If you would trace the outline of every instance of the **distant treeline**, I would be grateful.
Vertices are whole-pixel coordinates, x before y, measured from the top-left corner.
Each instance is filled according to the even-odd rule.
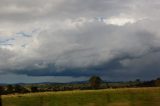
[[[82,90],[99,89],[116,88],[121,88],[138,87],[160,87],[160,78],[154,79],[156,80],[146,81],[142,81],[139,79],[134,80],[136,81],[119,82],[106,82],[102,80],[101,79],[99,76],[92,76],[89,80],[89,81],[78,83],[55,83],[57,84],[53,83],[37,84],[21,84],[5,85],[1,85],[0,88],[0,94],[3,95],[9,94],[22,93],[38,92],[55,91],[59,91],[76,90]]]

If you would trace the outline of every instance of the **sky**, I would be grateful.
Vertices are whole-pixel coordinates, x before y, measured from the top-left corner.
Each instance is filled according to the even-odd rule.
[[[62,82],[83,81],[88,80],[89,76],[96,75],[107,81],[125,81],[138,79],[145,80],[155,79],[155,78],[160,77],[160,29],[160,0],[0,0],[0,75],[0,83],[20,83],[55,82]]]

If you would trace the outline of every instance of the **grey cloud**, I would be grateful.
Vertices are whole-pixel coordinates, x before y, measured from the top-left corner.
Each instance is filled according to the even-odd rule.
[[[157,59],[159,57],[159,53],[154,51],[159,49],[160,45],[159,41],[160,39],[160,33],[158,29],[160,20],[159,19],[159,8],[160,2],[156,0],[153,2],[142,0],[137,1],[133,0],[109,0],[84,0],[86,1],[78,0],[62,0],[58,1],[54,0],[45,1],[41,0],[22,0],[0,0],[0,23],[1,21],[0,30],[4,31],[0,35],[0,39],[9,38],[14,38],[14,42],[12,42],[13,47],[2,45],[0,45],[0,73],[13,73],[33,75],[58,75],[83,76],[100,73],[100,75],[113,76],[112,78],[118,75],[128,75],[132,73],[135,75],[143,76],[143,73],[152,73],[151,68],[156,69],[155,73],[158,73],[158,68],[159,63]],[[109,24],[96,20],[95,17],[102,17],[106,20],[115,17],[117,19],[122,18],[117,22],[124,21],[124,25],[119,26],[115,24]],[[126,19],[131,18],[133,22],[128,23]],[[18,36],[17,33],[20,33],[24,36]],[[27,35],[29,32],[29,37],[23,37]],[[144,76],[149,76],[149,74],[144,74]],[[36,28],[36,32],[32,33]],[[149,65],[150,69],[147,68]]]
[[[48,19],[51,21],[54,19],[56,20],[56,19],[75,18],[84,16],[86,17],[90,17],[103,16],[107,17],[109,16],[118,15],[121,13],[130,13],[126,11],[132,10],[132,7],[129,5],[131,1],[130,0],[126,0],[122,2],[119,0],[111,0],[113,1],[107,0],[101,0],[97,2],[96,0],[87,0],[83,1],[75,0],[62,0],[58,1],[52,0],[47,1],[47,2],[43,0],[33,0],[35,1],[29,0],[22,0],[24,1],[18,0],[1,0],[1,4],[0,19],[2,22],[6,20],[7,21],[18,23],[16,22],[23,22],[25,25],[25,22],[29,22],[42,21]]]

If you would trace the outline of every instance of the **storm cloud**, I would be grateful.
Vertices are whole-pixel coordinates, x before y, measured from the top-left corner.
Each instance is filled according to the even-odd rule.
[[[158,29],[160,26],[160,1],[156,0],[152,1],[148,0],[97,0],[50,0],[46,1],[42,0],[0,0],[0,72],[1,76],[13,74],[18,76],[25,75],[32,77],[58,76],[65,77],[88,77],[92,75],[97,74],[108,80],[129,80],[137,78],[150,79],[160,76],[160,63],[158,59],[160,58],[160,30]]]

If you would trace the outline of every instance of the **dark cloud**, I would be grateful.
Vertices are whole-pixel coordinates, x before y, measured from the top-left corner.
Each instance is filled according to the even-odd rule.
[[[145,0],[134,1],[136,0],[119,0],[80,0],[48,0],[47,2],[43,0],[0,0],[0,23],[1,21],[0,30],[0,73],[1,75],[10,73],[19,75],[38,76],[70,76],[75,77],[97,75],[103,76],[104,79],[119,80],[127,80],[137,78],[148,79],[159,76],[160,63],[159,63],[158,59],[160,55],[159,51],[160,45],[160,31],[158,30],[160,21],[159,17],[160,15],[160,2],[157,0],[153,1]]]

